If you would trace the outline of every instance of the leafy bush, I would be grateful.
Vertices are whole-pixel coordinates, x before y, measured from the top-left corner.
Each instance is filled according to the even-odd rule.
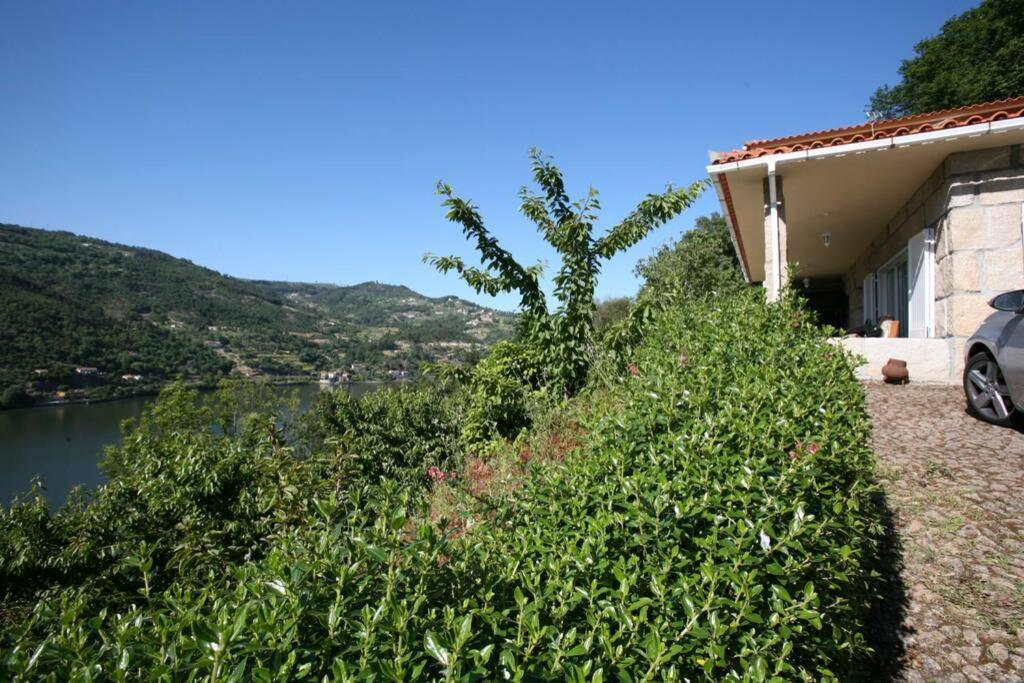
[[[351,459],[361,480],[375,482],[382,477],[406,483],[426,483],[426,470],[432,466],[448,469],[457,466],[460,456],[459,437],[464,417],[464,398],[461,391],[444,384],[426,384],[381,390],[355,399],[345,392],[324,393],[305,417],[305,427],[314,451],[327,443]]]
[[[860,634],[870,599],[870,566],[879,529],[863,395],[853,378],[852,363],[790,300],[767,307],[756,292],[746,292],[711,307],[689,305],[659,318],[627,367],[600,366],[604,387],[581,395],[584,433],[562,463],[537,467],[515,495],[479,501],[481,514],[457,533],[423,522],[420,497],[393,484],[299,489],[308,498],[303,519],[282,515],[265,553],[232,561],[230,571],[198,577],[179,572],[159,587],[99,604],[76,590],[47,595],[18,629],[9,629],[0,644],[8,650],[3,672],[10,678],[209,678],[235,680],[631,680],[726,679],[817,680],[849,675],[865,647]],[[136,575],[146,576],[146,559],[138,559]]]
[[[599,333],[607,327],[623,319],[627,316],[634,301],[629,297],[615,297],[596,302],[593,320],[595,332]]]
[[[505,569],[505,580],[519,588],[536,614],[536,649],[580,653],[574,664],[605,673],[719,679],[731,676],[814,680],[847,674],[865,648],[861,633],[871,597],[870,567],[880,526],[870,478],[869,424],[851,362],[791,301],[765,307],[758,292],[746,292],[712,306],[689,304],[659,319],[629,365],[607,378],[616,404],[593,422],[590,447],[554,476],[542,478],[502,522],[509,531],[500,541],[517,560],[514,571]],[[553,656],[537,667],[533,654],[521,667],[528,672],[553,668],[559,661]]]
[[[109,448],[102,466],[110,482],[88,495],[80,491],[55,515],[48,514],[42,498],[34,491],[0,514],[0,583],[9,597],[22,599],[27,591],[54,586],[75,587],[117,605],[145,585],[147,592],[182,577],[200,578],[218,575],[237,563],[261,556],[282,525],[297,524],[309,514],[313,494],[350,483],[349,462],[324,455],[299,461],[289,436],[288,415],[276,405],[250,396],[246,417],[238,414],[241,399],[233,397],[234,387],[224,388],[209,406],[179,383],[165,390],[156,405],[135,424],[126,421],[122,447]],[[136,566],[145,561],[153,575],[143,578]]]
[[[469,450],[478,450],[493,440],[513,439],[531,424],[531,412],[543,398],[547,379],[541,353],[533,344],[523,340],[499,342],[492,347],[490,354],[473,369],[468,378],[469,396],[465,419],[462,430],[462,441]]]

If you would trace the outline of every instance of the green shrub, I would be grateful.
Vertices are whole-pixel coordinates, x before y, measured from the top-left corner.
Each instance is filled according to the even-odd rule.
[[[495,548],[517,562],[499,567],[494,594],[520,591],[523,599],[504,603],[519,618],[534,619],[535,628],[512,655],[527,678],[572,663],[585,669],[583,679],[602,667],[604,674],[721,679],[730,676],[813,680],[848,675],[866,648],[861,634],[871,600],[870,567],[881,528],[870,477],[869,423],[850,359],[791,302],[765,307],[758,292],[746,292],[713,305],[687,305],[658,319],[633,359],[609,381],[613,403],[592,425],[590,446],[552,476],[540,478],[502,520]]]
[[[533,409],[543,398],[546,377],[541,354],[532,344],[523,340],[509,340],[496,343],[486,358],[476,365],[468,376],[469,396],[462,432],[462,441],[469,450],[485,449],[488,443],[497,440],[514,438],[531,424],[530,416]]]
[[[459,436],[463,421],[464,399],[461,391],[442,384],[426,384],[381,390],[355,399],[343,391],[323,394],[305,417],[305,426],[314,451],[327,443],[352,458],[361,480],[374,482],[382,477],[407,483],[426,483],[426,470],[432,466],[449,469],[457,466],[460,460]]]
[[[649,257],[640,261],[634,269],[634,273],[642,282],[640,296],[661,297],[670,294],[685,297],[702,297],[712,293],[720,294],[733,291],[744,286],[743,276],[726,220],[721,214],[715,212],[708,216],[700,216],[695,221],[695,225],[670,244],[663,244]]]
[[[790,301],[766,307],[757,292],[745,292],[710,307],[691,304],[657,319],[626,367],[603,366],[603,388],[582,394],[585,435],[563,463],[537,467],[515,495],[481,501],[481,514],[455,532],[416,521],[423,512],[414,490],[391,483],[308,490],[308,512],[299,524],[287,515],[277,526],[265,553],[233,563],[229,572],[198,577],[181,572],[152,592],[144,587],[133,599],[99,605],[74,589],[47,596],[24,624],[6,633],[4,671],[9,678],[205,678],[235,680],[678,680],[682,679],[815,680],[852,675],[865,647],[861,634],[871,597],[870,567],[880,529],[870,476],[869,424],[850,360]],[[140,556],[135,573],[145,577],[146,561]]]
[[[122,446],[108,449],[102,466],[110,482],[90,493],[78,492],[55,514],[48,514],[43,498],[31,492],[0,514],[0,580],[9,598],[23,598],[26,591],[50,587],[72,587],[115,605],[138,594],[144,583],[147,591],[182,578],[195,579],[220,575],[241,562],[262,556],[276,533],[284,526],[300,523],[310,512],[314,494],[349,485],[353,475],[349,461],[324,455],[300,460],[288,435],[288,418],[275,405],[257,399],[248,387],[227,388],[212,401],[200,401],[198,394],[179,383],[164,390],[156,404],[137,423],[125,422]],[[152,574],[144,579],[136,566],[145,561]],[[237,414],[244,399],[251,401],[248,415]]]

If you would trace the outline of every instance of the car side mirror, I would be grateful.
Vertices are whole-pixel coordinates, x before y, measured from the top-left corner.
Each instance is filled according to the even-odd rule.
[[[998,295],[989,302],[989,305],[997,310],[1018,313],[1024,312],[1024,290],[1016,290]]]

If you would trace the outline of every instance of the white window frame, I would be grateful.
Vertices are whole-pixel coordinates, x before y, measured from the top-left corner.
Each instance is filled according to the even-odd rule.
[[[870,272],[865,277],[863,283],[863,322],[866,324],[877,324],[877,318],[876,311],[877,307],[877,297],[876,278],[874,272]]]
[[[909,332],[908,321],[900,318],[899,303],[896,303],[896,310],[889,310],[890,284],[888,280],[888,274],[898,269],[902,261],[906,280],[909,284],[909,256],[907,247],[903,247],[892,257],[883,264],[875,273],[878,295],[876,301],[876,316],[880,318],[885,315],[889,315],[898,320],[900,327],[900,336],[907,336]],[[895,292],[897,297],[902,296],[906,298],[909,312],[909,291],[901,292]],[[898,275],[893,275],[894,284],[898,286]]]
[[[936,232],[932,226],[913,236],[908,242],[908,308],[908,336],[916,338],[930,338],[934,336],[934,307],[935,238]],[[919,240],[921,250],[919,254],[910,254],[910,247]],[[915,315],[915,300],[918,304],[919,310]],[[914,255],[919,259],[919,264],[913,260]],[[915,273],[915,264],[920,272]],[[915,282],[915,274],[919,276]]]

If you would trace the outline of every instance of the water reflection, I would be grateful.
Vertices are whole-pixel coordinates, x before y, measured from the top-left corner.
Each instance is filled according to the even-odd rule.
[[[98,465],[105,447],[120,443],[120,425],[126,418],[138,418],[154,397],[143,397],[115,401],[87,404],[70,404],[0,411],[0,501],[7,505],[14,495],[27,489],[33,477],[40,476],[45,484],[51,508],[58,507],[74,485],[94,486],[104,481]],[[301,410],[305,410],[322,390],[321,385],[311,384],[275,388],[286,394],[297,393]],[[382,385],[372,383],[356,383],[338,388],[358,397]]]

